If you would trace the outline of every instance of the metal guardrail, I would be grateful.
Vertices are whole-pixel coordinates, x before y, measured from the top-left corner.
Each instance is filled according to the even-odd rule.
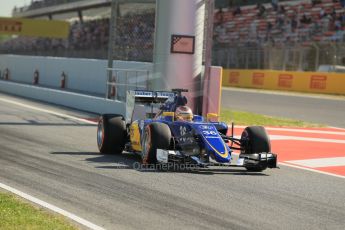
[[[315,43],[311,43],[307,45],[299,44],[292,46],[291,45],[275,46],[247,47],[214,47],[213,52],[213,65],[223,66],[224,68],[233,69],[267,69],[293,71],[317,71],[320,65],[345,65],[345,42],[335,43],[328,42],[323,44]]]

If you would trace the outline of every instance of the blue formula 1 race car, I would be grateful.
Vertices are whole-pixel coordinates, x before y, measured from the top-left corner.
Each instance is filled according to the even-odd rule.
[[[130,118],[126,118],[122,115],[108,114],[102,115],[98,123],[97,136],[98,147],[101,153],[109,153],[120,154],[124,151],[140,154],[143,164],[183,164],[194,165],[198,167],[219,166],[227,166],[244,167],[249,171],[262,171],[268,168],[277,168],[277,155],[271,153],[270,140],[264,127],[258,126],[251,126],[244,129],[240,138],[233,137],[233,128],[230,136],[227,136],[229,126],[225,123],[216,121],[217,114],[208,114],[206,118],[198,115],[194,115],[187,105],[187,98],[181,94],[187,90],[176,89],[171,92],[145,91],[132,91],[133,99]],[[232,154],[235,149],[240,151],[237,162],[232,164]]]

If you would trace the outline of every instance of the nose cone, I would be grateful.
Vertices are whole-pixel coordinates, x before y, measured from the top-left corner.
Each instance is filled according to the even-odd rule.
[[[198,130],[201,135],[203,139],[203,143],[205,144],[205,149],[213,155],[215,160],[220,163],[229,163],[231,159],[231,153],[230,149],[223,140],[215,126],[212,124],[200,124],[193,127]]]
[[[222,139],[221,137],[217,138],[209,138],[205,137],[207,145],[207,149],[213,154],[216,161],[220,163],[229,163],[231,159],[230,151],[229,150],[225,143]]]

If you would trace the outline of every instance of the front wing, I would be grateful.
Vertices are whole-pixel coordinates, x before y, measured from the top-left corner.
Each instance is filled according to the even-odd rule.
[[[269,153],[243,154],[239,155],[238,161],[234,164],[230,163],[206,162],[204,162],[196,156],[187,156],[178,151],[167,150],[157,149],[157,155],[156,153],[158,163],[165,164],[175,163],[178,164],[193,164],[201,167],[216,166],[242,167],[256,167],[260,166],[260,168],[277,168],[277,155],[273,153]]]

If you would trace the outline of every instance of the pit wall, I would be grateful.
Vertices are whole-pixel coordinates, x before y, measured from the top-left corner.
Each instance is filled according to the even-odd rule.
[[[336,94],[345,95],[345,74],[335,73],[313,72],[292,72],[284,71],[262,70],[255,70],[225,69],[223,71],[222,86],[241,87],[248,88],[265,89],[287,91],[292,91],[314,93]]]
[[[7,81],[0,80],[0,92],[6,93],[14,95],[37,100],[68,107],[97,114],[113,113],[118,114],[125,114],[125,104],[121,102],[112,100],[108,100],[104,98],[86,95],[72,92],[68,92],[63,90],[59,90],[41,87]]]
[[[107,66],[107,60],[89,59],[67,58],[32,56],[8,55],[0,55],[0,65],[1,77],[3,77],[4,71],[8,68],[10,81],[21,83],[32,84],[35,70],[38,70],[39,74],[39,85],[42,86],[54,88],[60,88],[62,71],[66,76],[66,89],[74,91],[86,92],[90,94],[105,95],[106,90]],[[113,67],[119,69],[138,69],[152,71],[153,67],[153,63],[121,61],[114,61]]]
[[[0,92],[6,93],[64,106],[95,113],[108,113],[125,114],[125,103],[118,101],[105,99],[107,72],[106,68],[108,64],[106,60],[67,58],[44,57],[9,55],[0,55]],[[134,62],[118,61],[114,61],[113,66],[118,69],[135,69],[146,70],[152,73],[153,63]],[[33,86],[34,77],[34,73],[37,69],[39,73],[39,84]],[[62,71],[66,76],[66,85],[64,89],[61,88]],[[9,80],[5,80],[5,73],[8,69],[8,75]],[[122,72],[123,77],[131,77],[130,74],[126,75]]]

